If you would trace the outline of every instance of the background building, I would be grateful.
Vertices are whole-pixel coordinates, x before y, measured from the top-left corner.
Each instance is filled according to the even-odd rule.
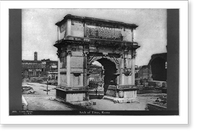
[[[37,54],[38,56],[37,52],[34,52],[34,60],[22,60],[22,76],[23,78],[40,77],[48,77],[50,79],[57,79],[57,73],[58,63],[57,61],[53,61],[49,59],[37,60]]]
[[[168,80],[167,79],[167,53],[162,53],[158,54],[154,54],[151,56],[151,60],[149,62],[148,66],[150,70],[152,75],[150,75],[153,80],[164,81]]]
[[[148,82],[160,82],[161,85],[164,81],[166,84],[167,78],[167,53],[161,53],[159,54],[154,54],[152,55],[150,60],[148,64],[149,65],[140,66],[136,72],[136,84],[139,85],[143,85]]]

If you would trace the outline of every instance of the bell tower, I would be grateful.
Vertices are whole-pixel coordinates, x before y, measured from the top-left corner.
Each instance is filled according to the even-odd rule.
[[[34,61],[37,61],[37,52],[34,52]]]

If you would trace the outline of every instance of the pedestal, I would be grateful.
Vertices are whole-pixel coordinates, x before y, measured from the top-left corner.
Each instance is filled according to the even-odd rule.
[[[65,102],[79,102],[87,100],[88,95],[87,93],[87,89],[85,87],[73,88],[69,87],[65,88],[57,87],[56,90],[56,98],[63,100]]]
[[[137,99],[137,94],[138,88],[134,85],[124,85],[112,86],[112,85],[108,87],[108,90],[105,96],[104,95],[104,99],[108,99],[114,101],[116,103],[127,103],[138,102]]]

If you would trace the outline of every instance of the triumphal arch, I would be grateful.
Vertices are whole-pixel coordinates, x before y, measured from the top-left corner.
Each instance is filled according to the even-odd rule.
[[[54,45],[57,49],[57,54],[59,59],[58,72],[58,85],[56,89],[56,97],[68,102],[88,100],[88,84],[89,70],[91,65],[94,61],[98,61],[104,67],[104,71],[103,76],[104,76],[103,85],[104,95],[110,94],[113,98],[127,99],[131,98],[135,98],[137,95],[137,90],[135,86],[135,65],[136,49],[139,48],[138,43],[134,41],[134,37],[135,31],[138,26],[134,24],[130,24],[122,22],[100,19],[88,17],[76,16],[68,14],[60,21],[56,23],[57,27],[57,37],[58,39]]]

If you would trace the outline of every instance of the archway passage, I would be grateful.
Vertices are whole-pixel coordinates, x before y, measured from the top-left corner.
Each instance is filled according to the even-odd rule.
[[[165,60],[159,57],[155,58],[151,63],[152,74],[152,78],[155,80],[164,81],[166,81],[167,75],[167,71],[165,66],[166,62]]]
[[[103,73],[104,77],[104,93],[105,95],[107,90],[109,86],[110,85],[117,85],[117,78],[116,71],[117,71],[115,63],[106,58],[102,58],[98,60],[96,60],[100,63],[101,63],[104,69],[104,75]]]

